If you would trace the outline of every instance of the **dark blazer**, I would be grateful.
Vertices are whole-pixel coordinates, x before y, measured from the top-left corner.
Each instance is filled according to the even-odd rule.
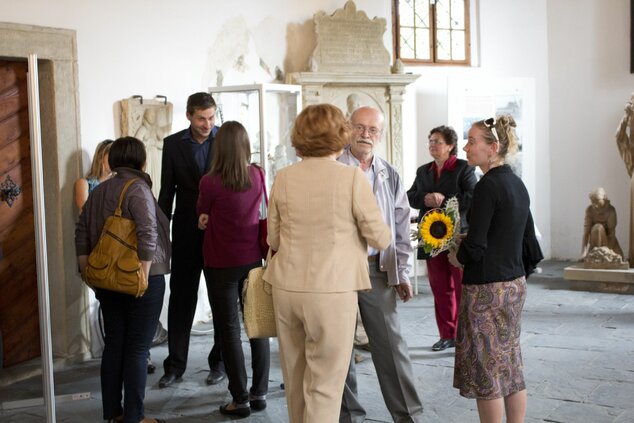
[[[445,196],[445,202],[441,205],[444,206],[447,199],[454,197],[458,198],[461,221],[461,232],[466,232],[468,225],[466,217],[466,213],[470,207],[474,188],[477,181],[474,172],[474,168],[468,165],[467,161],[458,158],[454,170],[443,170],[438,181],[435,181],[433,172],[431,168],[433,162],[428,163],[418,168],[415,180],[412,186],[407,192],[408,199],[411,207],[419,210],[419,221],[425,213],[431,209],[424,204],[424,198],[428,193],[435,192],[439,192]]]
[[[172,240],[175,253],[178,247],[188,247],[198,236],[201,240],[203,232],[198,229],[198,217],[196,213],[196,204],[199,193],[199,183],[202,175],[194,158],[188,135],[189,128],[168,136],[164,140],[162,158],[161,185],[158,201],[159,206],[172,222]],[[205,173],[209,170],[212,159],[213,143],[215,131],[212,131],[209,155],[206,166]],[[172,214],[174,198],[176,196],[176,203]]]

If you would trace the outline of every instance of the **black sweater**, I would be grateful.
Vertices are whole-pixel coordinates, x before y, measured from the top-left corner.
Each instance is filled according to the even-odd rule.
[[[526,274],[522,259],[522,251],[523,239],[526,231],[533,232],[532,221],[529,210],[530,200],[527,190],[519,177],[514,174],[508,164],[489,170],[475,186],[471,207],[468,214],[469,230],[458,251],[457,258],[464,266],[463,284],[480,284],[513,280]]]

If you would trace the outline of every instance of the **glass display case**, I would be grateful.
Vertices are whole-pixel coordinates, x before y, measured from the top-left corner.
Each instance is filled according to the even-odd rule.
[[[214,98],[217,105],[216,124],[220,126],[224,122],[233,120],[242,123],[247,130],[251,142],[252,162],[257,163],[265,169],[267,188],[269,190],[277,172],[282,168],[296,162],[298,159],[291,145],[290,132],[295,119],[302,107],[301,85],[273,84],[255,84],[249,85],[210,87],[209,92]]]

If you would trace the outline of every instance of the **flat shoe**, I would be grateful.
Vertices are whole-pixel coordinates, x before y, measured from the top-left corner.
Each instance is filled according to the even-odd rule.
[[[441,339],[433,345],[432,348],[433,351],[441,351],[446,349],[455,347],[455,340],[453,339]]]
[[[252,396],[250,393],[249,398],[249,404],[252,410],[255,411],[261,411],[265,409],[267,405],[265,396]]]
[[[241,417],[247,417],[251,414],[251,410],[248,404],[238,406],[236,403],[231,402],[225,405],[220,406],[219,410],[221,414],[227,415],[231,415]]]

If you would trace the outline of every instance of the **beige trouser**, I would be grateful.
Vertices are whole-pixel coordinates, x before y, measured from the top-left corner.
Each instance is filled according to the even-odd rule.
[[[316,293],[292,292],[274,288],[273,294],[281,362],[290,423],[338,423],[344,384],[352,352],[358,300],[356,291],[340,293]]]

